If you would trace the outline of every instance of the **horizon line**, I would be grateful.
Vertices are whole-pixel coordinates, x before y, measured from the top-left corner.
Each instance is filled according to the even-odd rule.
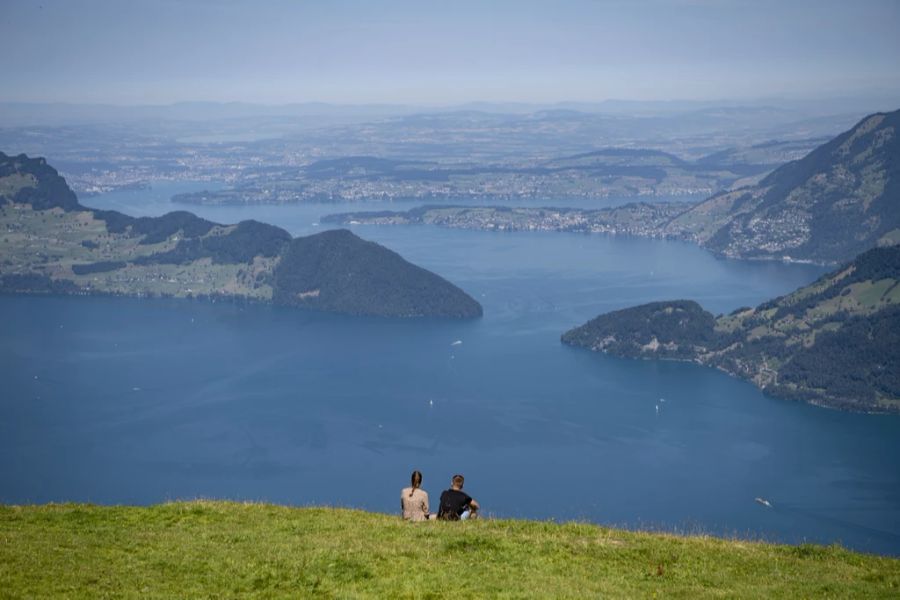
[[[870,90],[862,93],[808,95],[789,96],[785,95],[734,97],[698,98],[637,99],[624,97],[613,97],[602,99],[561,99],[544,101],[536,100],[491,100],[477,99],[454,102],[407,102],[367,101],[352,102],[323,100],[288,100],[275,102],[227,99],[218,100],[202,99],[184,99],[161,102],[139,103],[88,101],[0,99],[0,105],[25,105],[105,107],[128,108],[149,107],[160,108],[187,105],[212,104],[226,106],[255,106],[271,108],[318,105],[348,108],[359,107],[424,108],[448,108],[471,105],[507,105],[534,106],[623,104],[756,104],[770,102],[797,103],[831,101],[870,100],[886,100],[892,96],[900,103],[900,90]]]

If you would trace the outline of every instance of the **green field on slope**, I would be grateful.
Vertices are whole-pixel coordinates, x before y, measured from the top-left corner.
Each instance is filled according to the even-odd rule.
[[[900,593],[900,560],[860,554],[837,547],[777,545],[712,538],[630,532],[585,524],[483,519],[479,521],[408,523],[394,516],[345,509],[288,507],[226,502],[194,501],[143,507],[105,507],[73,504],[0,508],[0,598],[85,597],[209,597],[458,598],[481,597],[724,597],[898,597]]]

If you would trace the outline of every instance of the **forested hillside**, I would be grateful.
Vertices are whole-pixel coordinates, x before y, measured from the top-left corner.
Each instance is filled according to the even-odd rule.
[[[786,258],[824,263],[841,263],[872,247],[900,242],[900,111],[869,115],[852,128],[814,150],[803,158],[783,165],[754,186],[716,194],[671,221],[664,230],[668,235],[693,239],[715,252],[734,258]]]
[[[625,357],[662,358],[689,360],[714,367],[750,380],[772,395],[852,410],[900,412],[900,246],[872,249],[845,266],[788,295],[752,308],[744,308],[716,318],[691,301],[657,302],[602,315],[562,335],[563,342]]]
[[[250,220],[229,226],[215,223],[182,210],[157,217],[133,217],[114,211],[92,210],[80,205],[62,177],[41,158],[0,154],[0,287],[0,291],[11,293],[109,294],[136,296],[204,297],[258,301],[352,314],[409,317],[417,316],[480,317],[482,307],[462,290],[438,276],[414,265],[380,245],[364,241],[348,231],[331,232],[295,239],[278,227]]]

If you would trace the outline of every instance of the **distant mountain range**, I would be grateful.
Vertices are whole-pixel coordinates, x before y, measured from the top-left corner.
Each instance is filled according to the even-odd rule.
[[[158,217],[134,218],[115,211],[92,210],[81,206],[63,178],[41,158],[0,155],[0,291],[16,293],[110,294],[140,296],[206,297],[250,300],[352,314],[404,317],[430,316],[464,318],[481,316],[483,308],[472,298],[446,280],[408,262],[395,253],[375,243],[364,241],[348,231],[329,231],[295,240],[281,228],[253,221],[223,226],[180,210]]]
[[[873,412],[900,412],[900,246],[871,249],[841,268],[792,293],[754,308],[740,308],[726,316],[715,317],[690,300],[657,302],[604,314],[562,335],[562,342],[623,357],[686,360],[710,366],[751,381],[771,395],[837,408]]]
[[[438,107],[387,105],[347,106],[311,103],[266,106],[243,103],[188,102],[159,106],[0,103],[0,147],[49,159],[80,197],[151,185],[158,181],[210,181],[207,192],[178,198],[190,203],[365,202],[369,200],[484,201],[511,203],[539,200],[605,206],[611,197],[706,197],[720,191],[753,184],[782,163],[800,157],[876,108],[897,103],[861,98],[850,102],[791,102],[774,99],[769,102],[626,102],[530,104],[475,103]],[[597,152],[595,162],[570,163],[571,157]],[[382,161],[373,168],[358,168],[353,162]],[[613,157],[600,155],[611,150],[636,153]]]
[[[728,118],[738,114],[756,113],[770,119],[784,118],[791,113],[813,115],[861,112],[896,102],[897,94],[889,92],[871,92],[851,97],[817,98],[813,100],[774,98],[737,100],[673,101],[608,100],[595,102],[564,102],[542,103],[480,101],[442,105],[421,105],[380,103],[346,104],[309,101],[279,104],[264,104],[244,102],[181,101],[168,104],[121,105],[113,104],[59,102],[0,102],[0,126],[51,124],[103,123],[163,119],[189,121],[201,121],[255,117],[322,117],[381,118],[417,114],[431,114],[461,112],[516,114],[575,112],[617,115],[643,115],[710,114]]]

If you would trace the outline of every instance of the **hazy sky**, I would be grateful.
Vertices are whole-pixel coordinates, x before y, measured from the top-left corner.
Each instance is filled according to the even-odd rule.
[[[0,100],[130,103],[167,103],[186,99],[278,103],[309,101],[448,104],[469,101],[597,101],[607,99],[707,99],[846,95],[869,90],[900,91],[900,0],[771,0],[495,1],[324,1],[101,0],[0,0],[0,36],[7,59]]]

